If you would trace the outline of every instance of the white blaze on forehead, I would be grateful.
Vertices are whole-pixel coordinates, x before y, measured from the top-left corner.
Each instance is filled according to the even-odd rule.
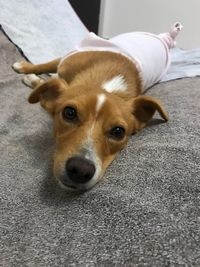
[[[97,114],[102,107],[105,102],[106,98],[105,94],[101,94],[97,95],[96,112]]]
[[[110,93],[115,92],[122,92],[126,90],[127,90],[127,84],[125,79],[124,76],[120,75],[113,77],[112,79],[103,83],[102,86],[103,89]]]

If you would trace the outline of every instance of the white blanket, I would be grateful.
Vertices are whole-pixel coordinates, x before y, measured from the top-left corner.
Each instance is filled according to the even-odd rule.
[[[68,52],[87,35],[88,31],[78,17],[67,0],[46,0],[42,1],[36,0],[0,0],[0,24],[5,32],[9,37],[23,52],[26,57],[33,63],[40,63],[49,61],[55,58],[64,56]],[[200,76],[200,49],[188,50],[176,49],[172,49],[172,64],[167,74],[163,78],[161,82],[187,77]]]
[[[175,48],[171,50],[171,65],[167,73],[163,78],[161,82],[163,82],[182,78],[187,77],[191,77],[200,76],[200,48],[191,50],[184,50],[179,48]]]
[[[26,57],[33,63],[41,63],[46,62],[64,55],[88,33],[88,31],[78,17],[67,0],[41,0],[43,1],[35,0],[0,0],[0,23],[4,31],[9,37],[23,52]]]

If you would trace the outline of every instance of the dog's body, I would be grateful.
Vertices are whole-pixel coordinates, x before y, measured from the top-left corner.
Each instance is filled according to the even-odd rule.
[[[30,75],[25,76],[24,80],[26,84],[35,88],[29,98],[29,103],[36,103],[40,101],[41,105],[52,115],[54,122],[54,128],[56,143],[57,145],[54,160],[54,173],[61,186],[77,190],[87,190],[97,183],[103,175],[106,169],[118,153],[126,144],[129,136],[134,133],[145,127],[157,110],[165,121],[167,121],[167,116],[160,102],[152,97],[146,96],[141,96],[144,87],[144,82],[141,72],[134,60],[130,60],[130,55],[128,56],[113,50],[106,51],[97,49],[84,49],[72,53],[62,59],[57,59],[49,63],[37,65],[33,65],[27,62],[14,63],[13,68],[21,73],[32,73],[36,74],[47,73],[57,73],[58,77],[44,81],[36,76]],[[165,67],[169,63],[164,62]],[[160,72],[164,73],[161,68]]]

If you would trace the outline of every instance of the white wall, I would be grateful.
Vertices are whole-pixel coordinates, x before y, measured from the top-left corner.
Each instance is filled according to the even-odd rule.
[[[119,33],[131,31],[147,31],[155,33],[159,33],[167,31],[174,22],[180,21],[184,27],[177,40],[177,46],[190,49],[200,47],[200,0],[102,0],[101,12],[100,19],[99,34],[104,37],[111,37]]]

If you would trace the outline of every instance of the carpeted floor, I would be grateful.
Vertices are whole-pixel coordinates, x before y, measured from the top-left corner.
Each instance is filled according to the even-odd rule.
[[[108,170],[103,181],[90,191],[80,195],[64,192],[53,183],[51,168],[51,160],[54,145],[52,135],[52,127],[50,117],[37,105],[29,105],[26,99],[31,91],[21,83],[21,75],[17,75],[10,67],[13,62],[21,59],[20,54],[1,32],[0,35],[0,166],[1,188],[1,207],[0,222],[1,226],[0,265],[4,267],[19,267],[96,266],[150,266],[154,267],[171,266],[200,266],[200,108],[200,78],[185,79],[158,85],[148,91],[148,94],[155,96],[163,101],[169,113],[170,121],[166,124],[160,123],[158,115],[151,125],[140,133],[131,138],[126,148],[113,163]]]

